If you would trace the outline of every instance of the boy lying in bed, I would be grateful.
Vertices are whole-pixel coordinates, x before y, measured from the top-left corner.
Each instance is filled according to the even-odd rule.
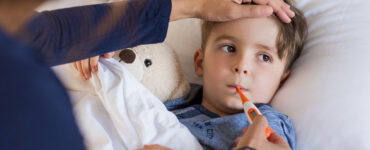
[[[243,128],[249,126],[247,119],[243,111],[242,103],[235,87],[240,87],[248,98],[256,104],[259,109],[266,117],[271,128],[285,139],[292,149],[295,149],[295,134],[291,121],[286,115],[282,114],[275,110],[268,104],[282,83],[289,75],[292,64],[298,57],[302,49],[307,28],[306,23],[301,13],[291,5],[291,9],[296,15],[289,24],[282,23],[275,15],[264,18],[256,18],[252,19],[248,18],[223,23],[215,22],[204,22],[202,26],[202,47],[194,54],[195,71],[197,75],[203,78],[203,87],[198,85],[192,85],[192,89],[190,93],[186,98],[170,101],[166,103],[167,108],[175,113],[180,121],[188,127],[190,131],[194,134],[202,145],[204,149],[230,149],[235,146],[234,141],[237,137],[241,135]]]
[[[192,89],[189,95],[184,99],[178,99],[174,101],[170,101],[165,105],[176,114],[181,123],[187,126],[194,136],[195,135],[204,149],[230,149],[234,146],[234,139],[241,135],[244,127],[249,126],[247,119],[243,111],[243,106],[240,98],[236,90],[239,86],[245,95],[253,102],[267,119],[270,126],[276,132],[283,137],[293,150],[295,147],[295,135],[293,125],[288,117],[272,108],[269,104],[276,92],[283,82],[289,75],[292,64],[300,54],[307,29],[305,20],[299,11],[291,6],[296,15],[289,24],[282,23],[276,16],[272,16],[263,18],[245,18],[234,21],[221,23],[205,21],[202,26],[202,47],[194,54],[195,71],[198,76],[202,77],[203,81],[203,87],[196,85],[192,85]]]

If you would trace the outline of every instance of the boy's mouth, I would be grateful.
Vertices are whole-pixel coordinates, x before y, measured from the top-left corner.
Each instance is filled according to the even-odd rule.
[[[247,89],[239,85],[228,85],[229,88],[234,88],[236,92],[236,89],[239,88],[243,91],[247,91]]]

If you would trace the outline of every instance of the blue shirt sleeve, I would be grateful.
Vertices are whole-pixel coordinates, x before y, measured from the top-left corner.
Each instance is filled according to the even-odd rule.
[[[48,64],[52,66],[75,61],[117,50],[142,44],[162,42],[166,37],[171,7],[171,0],[132,0],[128,1],[118,2],[113,5],[109,4],[103,4],[77,7],[39,13],[27,26],[24,30],[16,36],[34,47],[45,59]]]
[[[270,105],[260,105],[262,106],[258,107],[261,112],[265,115],[268,121],[270,127],[281,136],[285,139],[285,140],[290,146],[292,150],[296,150],[296,141],[295,130],[293,124],[288,116],[279,112],[271,107]]]

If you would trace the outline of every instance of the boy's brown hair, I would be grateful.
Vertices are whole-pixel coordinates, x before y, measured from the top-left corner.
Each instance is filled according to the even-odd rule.
[[[280,59],[286,58],[287,62],[284,70],[286,71],[290,70],[292,64],[299,56],[301,52],[303,47],[303,43],[306,37],[307,31],[307,24],[302,12],[293,6],[293,2],[289,0],[283,0],[292,7],[290,8],[295,14],[290,23],[285,23],[281,22],[279,18],[275,15],[273,15],[279,24],[279,32],[277,36],[276,43],[278,51],[278,55]],[[219,24],[216,22],[204,21],[201,28],[202,32],[202,43],[201,47],[203,51],[204,49],[211,31],[216,24]]]

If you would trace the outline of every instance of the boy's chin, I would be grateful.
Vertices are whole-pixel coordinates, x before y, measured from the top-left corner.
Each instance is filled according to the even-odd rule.
[[[241,100],[237,99],[227,105],[227,107],[230,111],[234,112],[238,112],[243,111],[243,105]]]

